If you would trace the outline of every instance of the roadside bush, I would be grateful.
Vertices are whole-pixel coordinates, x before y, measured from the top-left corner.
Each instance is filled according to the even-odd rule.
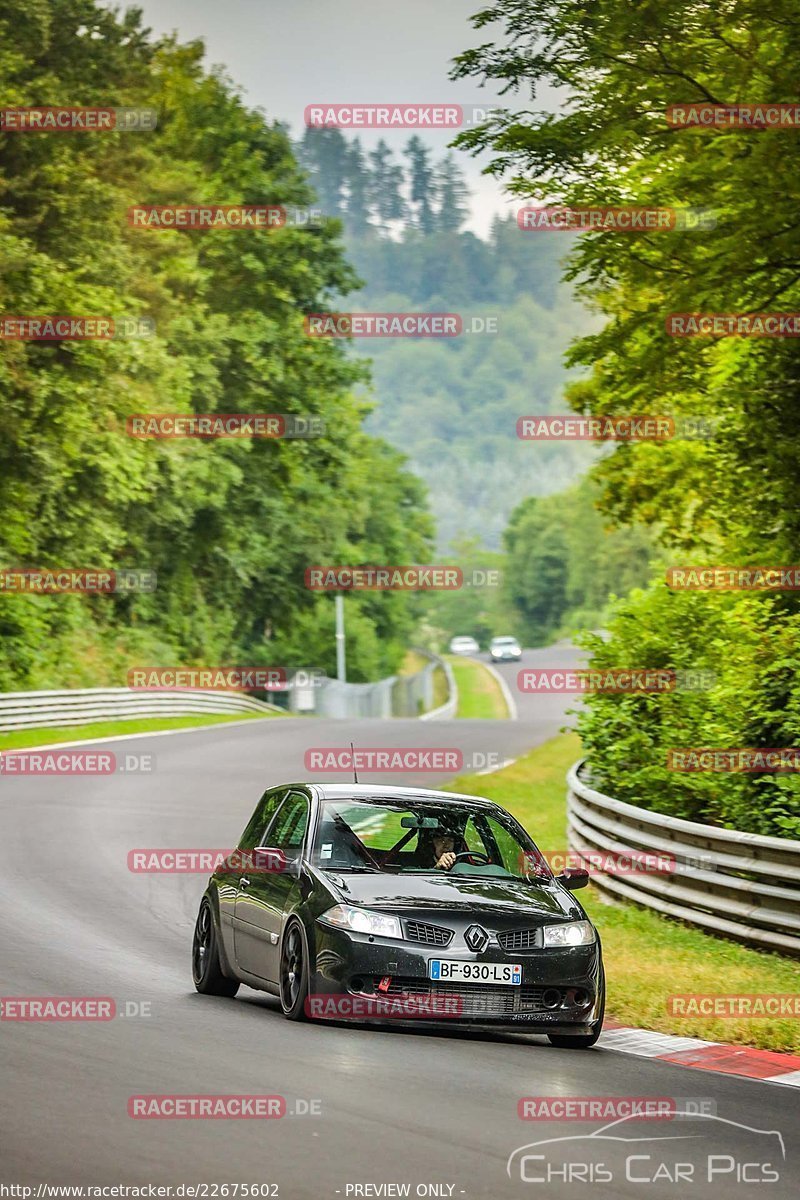
[[[795,685],[800,667],[800,616],[788,611],[780,597],[737,593],[674,593],[661,583],[616,603],[606,637],[584,634],[581,643],[592,651],[593,668],[666,668],[714,674],[710,690],[675,690],[659,694],[588,695],[577,722],[591,764],[595,786],[608,794],[651,810],[719,826],[800,839],[800,780],[796,774],[683,772],[667,768],[668,750],[692,748],[791,747],[800,745],[800,693]]]

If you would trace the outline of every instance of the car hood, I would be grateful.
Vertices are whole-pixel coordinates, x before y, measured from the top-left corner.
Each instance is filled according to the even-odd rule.
[[[441,872],[433,875],[347,874],[333,871],[325,874],[325,880],[330,890],[338,894],[343,902],[402,912],[410,910],[432,912],[437,910],[482,912],[488,915],[522,917],[536,924],[538,919],[565,918],[576,915],[577,904],[571,894],[558,885],[492,877],[456,876]]]

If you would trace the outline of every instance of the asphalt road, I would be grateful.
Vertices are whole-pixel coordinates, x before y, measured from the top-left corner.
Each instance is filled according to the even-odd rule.
[[[305,777],[304,755],[311,747],[344,745],[453,747],[511,758],[557,732],[572,698],[524,696],[517,722],[356,722],[284,720],[124,742],[111,747],[119,753],[153,754],[155,771],[102,778],[0,778],[0,871],[3,899],[0,993],[4,996],[111,996],[124,1014],[109,1022],[44,1023],[0,1021],[0,1184],[38,1184],[277,1184],[280,1200],[405,1194],[492,1200],[536,1194],[614,1196],[797,1196],[799,1090],[686,1069],[598,1048],[585,1052],[553,1049],[544,1039],[510,1035],[286,1023],[272,998],[243,987],[234,1001],[200,997],[191,986],[189,947],[203,876],[131,874],[126,865],[129,849],[147,847],[222,847],[234,844],[264,786]],[[531,1150],[521,1169],[527,1179],[551,1177],[551,1183],[522,1182],[518,1157],[507,1175],[508,1156],[528,1142],[590,1134],[603,1122],[561,1124],[522,1122],[516,1112],[521,1096],[700,1098],[716,1106],[718,1120],[641,1123],[612,1131],[637,1143],[579,1140]],[[126,1114],[131,1094],[282,1094],[290,1114],[278,1120],[134,1120]],[[527,664],[566,665],[572,650],[526,651]],[[657,1174],[673,1176],[682,1161],[683,1182],[632,1183]],[[396,775],[406,783],[439,782],[440,775]],[[780,1173],[778,1182],[735,1182],[772,1171]],[[714,1183],[705,1184],[709,1154],[718,1156]]]

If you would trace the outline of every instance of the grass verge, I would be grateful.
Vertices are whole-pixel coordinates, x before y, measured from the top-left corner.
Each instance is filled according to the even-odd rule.
[[[713,936],[634,905],[608,903],[593,885],[576,894],[599,929],[602,938],[608,989],[607,1014],[623,1023],[653,1030],[773,1050],[800,1052],[800,1020],[788,1018],[752,1018],[674,1017],[667,1012],[667,999],[672,994],[796,994],[800,989],[800,968],[794,960],[772,953],[758,951]],[[565,771],[580,755],[580,743],[574,733],[555,738],[496,774],[455,780],[448,788],[488,796],[513,813],[526,827],[543,851],[566,851],[565,812]]]
[[[403,676],[415,674],[421,671],[429,664],[430,660],[425,656],[415,650],[407,650],[397,673]]]
[[[456,656],[446,656],[452,667],[459,695],[458,707],[456,717],[461,718],[507,719],[510,715],[500,687],[494,675],[479,661]]]
[[[238,720],[264,720],[266,715],[245,712],[237,714],[226,714],[200,715],[170,718],[149,718],[99,722],[83,725],[55,728],[39,728],[0,734],[0,751],[21,749],[66,742],[120,736],[131,734],[190,728],[227,723]],[[283,716],[278,713],[271,713],[267,716]]]

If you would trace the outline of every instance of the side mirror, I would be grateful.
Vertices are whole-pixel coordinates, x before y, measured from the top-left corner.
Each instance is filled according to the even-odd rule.
[[[589,872],[582,868],[570,868],[565,870],[560,874],[555,877],[557,882],[568,890],[573,891],[587,886],[590,880]]]
[[[255,848],[252,852],[252,870],[258,872],[282,874],[288,873],[295,864],[295,860],[289,860],[281,849],[260,846]]]

